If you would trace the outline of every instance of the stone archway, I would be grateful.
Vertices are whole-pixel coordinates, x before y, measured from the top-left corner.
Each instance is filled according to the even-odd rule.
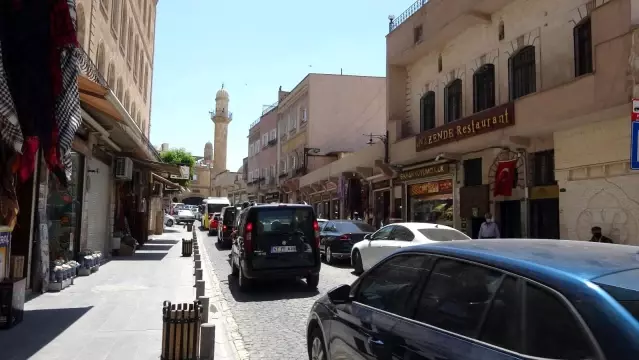
[[[203,197],[196,196],[193,196],[185,198],[181,201],[186,205],[201,205],[204,199]]]

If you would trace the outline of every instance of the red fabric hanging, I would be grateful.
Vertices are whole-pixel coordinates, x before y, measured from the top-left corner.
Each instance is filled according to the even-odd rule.
[[[514,160],[502,161],[498,162],[495,178],[493,193],[495,197],[500,195],[505,196],[511,196],[512,194],[513,183],[515,178],[517,160],[515,158]]]

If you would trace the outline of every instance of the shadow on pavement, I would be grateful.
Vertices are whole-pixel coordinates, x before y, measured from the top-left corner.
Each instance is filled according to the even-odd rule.
[[[4,360],[21,360],[30,358],[61,334],[70,326],[89,311],[93,307],[83,307],[79,308],[69,308],[34,310],[28,310],[24,311],[24,320],[14,328],[0,332],[0,357]]]
[[[174,226],[175,227],[166,227],[164,228],[164,232],[169,233],[175,233],[180,232],[180,228],[178,228]]]
[[[145,243],[145,245],[174,245],[181,241],[179,240],[174,240],[156,239],[152,239],[148,241],[150,242]]]
[[[168,252],[175,244],[170,245],[150,243],[146,243],[142,248],[142,250],[147,251],[163,251]]]
[[[161,261],[167,254],[167,252],[142,252],[149,249],[143,249],[145,250],[140,250],[136,252],[133,256],[119,256],[111,258],[111,261]]]
[[[226,251],[231,250],[231,245],[225,246],[221,244],[216,241],[215,240],[214,246],[215,244],[215,248],[219,251]]]
[[[289,299],[297,299],[313,297],[320,293],[317,289],[309,290],[304,280],[292,280],[288,281],[279,279],[272,281],[262,281],[254,282],[251,289],[245,292],[239,290],[236,276],[228,275],[227,281],[231,293],[235,301],[240,302],[250,302],[273,301]]]

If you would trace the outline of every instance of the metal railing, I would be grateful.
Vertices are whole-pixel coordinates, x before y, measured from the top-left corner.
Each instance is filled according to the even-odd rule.
[[[209,111],[209,113],[212,120],[217,114],[217,112],[215,111]],[[231,120],[233,119],[233,113],[231,112],[226,113],[228,114],[228,119]]]
[[[275,102],[274,104],[269,105],[265,105],[263,106],[262,115],[264,115],[274,109],[278,106],[279,102]]]
[[[397,17],[389,17],[389,33],[395,29],[415,13],[423,6],[429,1],[427,0],[417,0],[417,1],[410,6],[410,7]]]
[[[80,54],[78,62],[81,73],[87,77],[88,79],[101,85],[101,86],[109,88],[108,84],[100,72],[97,67],[90,58],[88,53],[82,48],[78,47],[77,50]]]
[[[259,118],[257,119],[250,124],[249,129],[250,130],[258,124],[259,124],[259,123],[261,119],[262,118]]]

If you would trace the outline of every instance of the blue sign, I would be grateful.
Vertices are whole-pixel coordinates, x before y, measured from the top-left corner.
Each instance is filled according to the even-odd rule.
[[[639,121],[631,121],[631,144],[630,165],[632,170],[639,170]]]

